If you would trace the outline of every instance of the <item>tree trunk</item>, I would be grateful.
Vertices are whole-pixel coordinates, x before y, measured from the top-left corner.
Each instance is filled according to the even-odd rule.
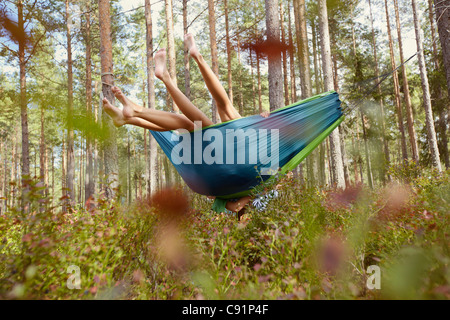
[[[261,76],[260,61],[260,57],[258,52],[256,52],[256,57],[257,71],[257,75],[258,93],[258,101],[259,113],[261,113],[263,112],[262,107],[262,91]]]
[[[172,178],[169,161],[168,161],[167,157],[164,157],[163,162],[164,171],[165,177],[165,185],[166,187],[170,187],[172,184]]]
[[[40,172],[39,177],[40,181],[42,184],[42,186],[45,186],[45,170],[46,172],[45,163],[46,152],[45,137],[45,129],[44,122],[45,124],[44,109],[44,103],[42,100],[41,104],[40,113],[40,136],[39,147],[40,157],[39,155],[40,161]]]
[[[184,43],[184,60],[185,82],[185,94],[188,99],[190,99],[191,92],[190,77],[190,57],[188,48],[186,43]],[[187,19],[188,15],[187,10],[187,6],[188,0],[183,0],[183,26],[184,34],[188,34],[188,23]],[[149,9],[150,7],[150,3],[148,3]],[[150,22],[151,24],[151,19]]]
[[[366,125],[366,118],[363,114],[362,110],[360,108],[360,115],[363,132],[364,147],[366,156],[366,165],[368,182],[370,188],[373,188],[373,179],[371,165],[371,161],[368,144]],[[363,80],[363,74],[362,74],[360,58],[359,53],[357,50],[356,39],[353,20],[354,19],[353,12],[353,6],[351,6],[351,21],[352,19],[351,28],[353,44],[353,55],[355,58],[355,82],[358,83]],[[358,84],[358,91],[360,91],[360,87]]]
[[[390,54],[391,66],[394,73],[393,75],[394,83],[395,101],[397,109],[397,113],[399,129],[401,136],[401,146],[402,156],[403,160],[407,160],[408,158],[405,134],[403,120],[403,115],[400,97],[399,82],[398,75],[396,70],[396,65],[394,56],[392,36],[391,33],[389,13],[387,2],[387,0],[385,0],[385,7],[386,13],[387,27],[389,42]]]
[[[127,203],[130,204],[132,200],[132,192],[131,173],[131,160],[130,141],[130,136],[128,133],[127,142]]]
[[[448,95],[450,98],[450,31],[450,11],[448,1],[434,0],[435,8],[436,19],[437,23],[439,36],[442,50],[444,67],[446,74],[447,85]],[[449,106],[449,113],[448,120],[450,123],[450,103]]]
[[[107,98],[113,106],[115,103],[115,99],[111,89],[114,84],[113,71],[112,46],[110,20],[110,5],[109,0],[99,0],[99,20],[101,47],[100,51],[101,61],[101,70],[103,83],[102,88],[103,96]],[[115,191],[118,186],[118,159],[116,137],[116,129],[113,124],[112,119],[104,112],[102,112],[102,124],[106,129],[107,137],[104,142],[103,148],[104,168],[104,174],[106,178],[105,194],[108,199],[111,199],[115,197]]]
[[[172,0],[165,0],[165,12],[166,24],[167,44],[167,48],[168,70],[171,78],[174,84],[177,85],[176,70],[176,60],[175,47],[174,34],[173,11],[173,5]],[[179,109],[172,99],[168,93],[167,95],[167,103],[169,108],[179,114]]]
[[[6,173],[7,169],[6,168],[7,164],[6,159],[6,151],[4,151],[4,143],[3,139],[0,138],[0,201],[4,199],[6,203],[7,196],[6,193]],[[6,205],[3,211],[3,207],[3,203],[1,202],[0,202],[0,216],[5,210],[6,212]]]
[[[153,45],[152,19],[151,14],[151,7],[150,0],[145,0],[146,33],[147,66],[147,73],[148,107],[151,109],[155,109],[156,105],[155,99],[156,101],[154,78]],[[150,162],[149,175],[150,179],[149,183],[150,187],[149,194],[154,193],[158,188],[158,183],[157,156],[158,154],[156,141],[152,135],[148,132],[149,136]]]
[[[83,139],[81,139],[80,144],[81,145],[79,151],[79,174],[78,193],[78,203],[83,203],[82,191],[82,187],[85,181],[83,180],[85,176],[84,171],[84,164]]]
[[[216,28],[216,22],[215,13],[214,0],[208,0],[209,25],[209,29],[210,43],[211,50],[212,70],[215,75],[219,78],[218,52],[217,51]],[[217,110],[217,106],[215,101],[216,100],[212,99],[212,120],[214,124],[220,121],[220,118]]]
[[[65,172],[66,164],[66,159],[65,154],[66,156],[65,147],[65,139],[63,138],[61,149],[61,159],[62,157],[61,164],[61,192],[61,196],[63,199],[66,195],[66,170]],[[63,201],[63,212],[67,211],[66,210],[66,201]]]
[[[45,121],[44,112],[44,101],[41,102],[40,115],[40,134],[39,149],[40,157],[39,155],[40,161],[40,169],[39,178],[41,185],[41,187],[46,188],[45,182],[46,178],[46,154],[45,133],[45,129],[44,125]],[[45,195],[45,190],[44,188],[41,192],[42,197],[46,196]],[[40,209],[41,211],[45,211],[45,207],[42,205]]]
[[[441,147],[443,151],[442,157],[444,158],[444,162],[447,169],[450,169],[450,157],[448,148],[447,125],[446,116],[448,116],[448,121],[450,124],[450,104],[447,99],[443,102],[447,104],[447,111],[444,104],[440,107],[439,118],[439,122],[441,143]],[[438,59],[439,53],[437,48],[436,37],[436,26],[433,13],[433,0],[428,0],[428,7],[430,24],[432,45],[433,49],[433,60],[435,69],[439,71],[440,67],[439,58]],[[443,101],[444,98],[443,89],[440,85],[437,88],[437,101]]]
[[[253,113],[257,114],[256,105],[256,92],[254,74],[254,64],[253,59],[252,50],[250,47],[249,54],[249,61],[251,74],[252,88],[252,97],[253,109]]]
[[[25,42],[19,41],[19,61],[20,93],[21,126],[22,140],[22,162],[21,171],[23,188],[22,193],[22,206],[25,212],[26,210],[26,204],[25,206],[26,199],[29,189],[28,183],[25,180],[29,178],[30,172],[29,138],[28,123],[28,112],[27,107],[28,103],[27,99],[26,76]],[[25,28],[24,25],[23,4],[21,0],[19,0],[17,5],[18,9],[18,26],[19,30],[24,32]]]
[[[19,135],[18,129],[15,134],[13,136],[12,150],[11,159],[12,159],[11,164],[11,170],[10,181],[12,182],[16,182],[17,164],[17,149],[18,133]],[[14,200],[16,199],[15,194],[15,189],[16,189],[15,185],[11,185],[9,190],[10,206],[14,206]]]
[[[72,203],[76,200],[75,197],[75,190],[74,181],[75,169],[74,146],[73,116],[73,63],[72,58],[71,35],[72,19],[70,13],[69,0],[65,0],[66,29],[67,47],[67,59],[68,91],[68,98],[67,121],[68,125],[67,132],[67,177],[66,175],[67,183],[68,195],[70,198],[68,201]]]
[[[324,79],[325,91],[329,91],[333,90],[333,79],[331,55],[330,42],[328,23],[328,17],[326,0],[319,0],[319,23],[322,53],[322,59]],[[346,185],[345,184],[344,171],[343,167],[340,142],[339,131],[335,129],[330,136],[330,150],[332,171],[334,178],[333,182],[337,188],[345,189]]]
[[[283,83],[281,59],[281,52],[275,52],[268,57],[268,71],[269,93],[270,111],[275,110],[283,106]],[[265,0],[266,18],[266,28],[267,40],[270,44],[274,45],[280,42],[280,25],[277,1],[275,0]]]
[[[295,47],[293,41],[292,29],[291,18],[290,8],[289,7],[288,14],[288,31],[289,43],[291,50],[289,53],[290,63],[290,81],[291,99],[291,103],[295,103],[297,99],[296,91],[295,72],[295,62],[294,55]]]
[[[318,65],[317,38],[316,33],[317,35],[317,29],[313,20],[312,22],[312,31],[313,53],[314,68],[315,82],[315,88],[316,94],[319,94],[321,89],[320,83],[320,79],[319,72],[320,74],[320,69]],[[318,169],[318,174],[319,184],[323,187],[326,183],[326,174],[325,165],[326,167],[325,158],[325,142],[320,144],[318,152],[318,164],[317,162]],[[344,179],[345,177],[345,165],[344,167]]]
[[[339,133],[341,149],[342,159],[344,171],[344,178],[346,185],[350,184],[348,165],[346,150],[345,145],[344,132],[345,132],[342,126],[340,126],[339,129]],[[339,82],[338,73],[337,58],[335,53],[331,56],[333,56],[333,60],[334,82],[333,80],[334,90],[339,93]],[[333,46],[335,49],[335,33],[332,33]],[[324,166],[322,165],[324,164],[320,163],[318,164]],[[319,161],[320,159],[320,154],[319,157]]]
[[[296,22],[297,30],[298,56],[300,71],[300,78],[302,95],[301,96],[302,99],[306,99],[312,95],[312,90],[310,70],[309,56],[308,43],[307,33],[305,1],[303,0],[294,0],[294,8],[295,16],[298,22]]]
[[[86,93],[86,113],[89,124],[93,124],[92,99],[92,88],[91,53],[90,30],[91,26],[90,21],[90,6],[89,1],[87,1],[85,18],[86,20],[85,24],[86,32],[85,38],[86,44],[86,83],[85,87]],[[92,133],[88,131],[86,141],[86,165],[85,188],[85,200],[87,201],[90,197],[94,195],[93,170]]]
[[[289,105],[290,96],[289,93],[289,85],[287,67],[287,51],[283,49],[282,56],[283,69],[284,89],[284,97],[285,101],[284,103],[286,106]],[[281,38],[281,44],[285,44],[286,40],[284,24],[284,14],[283,1],[280,1],[280,16]]]
[[[419,14],[417,8],[416,0],[411,0],[412,6],[415,30],[419,64],[423,94],[423,102],[425,111],[428,142],[430,148],[432,164],[440,173],[442,171],[438,146],[437,142],[431,103],[431,99],[427,74],[423,50],[422,30],[420,25]]]
[[[231,102],[232,105],[233,103],[233,96],[232,75],[232,56],[230,39],[229,30],[229,19],[228,4],[228,0],[224,0],[224,5],[225,23],[226,41],[227,63],[227,69],[228,91],[228,95]]]
[[[240,41],[239,34],[237,36],[237,47],[238,61],[239,71],[238,75],[239,79],[239,114],[242,115],[243,115],[244,110],[243,109],[243,91],[242,72],[241,53],[240,45]]]
[[[382,171],[380,175],[384,184],[386,172],[385,168],[389,165],[390,161],[389,150],[387,141],[386,136],[384,108],[383,95],[382,96],[381,84],[378,84],[377,88],[380,102],[380,112],[379,121],[381,125],[381,137],[384,148],[384,162],[382,166],[380,166]],[[376,81],[379,82],[379,67],[377,53],[377,47],[374,29],[373,22],[373,16],[372,11],[371,0],[369,0],[369,6],[371,27],[372,41],[373,52],[375,65],[375,71]]]
[[[98,190],[99,192],[99,165],[100,167],[99,158],[99,141],[98,141],[94,139],[93,142],[93,178],[92,176],[93,190],[95,194]],[[100,103],[94,103],[94,109],[93,120],[99,128],[101,124],[101,111],[100,104],[101,106],[101,101],[98,102]],[[95,81],[94,84],[94,89],[96,94],[98,94],[98,87],[99,81]]]
[[[403,88],[405,101],[406,105],[408,130],[412,154],[412,158],[417,164],[419,161],[419,155],[416,134],[414,126],[414,121],[412,107],[411,99],[409,90],[409,86],[405,64],[402,68]],[[398,6],[398,0],[394,0],[394,4],[396,20],[396,24],[398,36],[398,42],[400,54],[400,63],[403,64],[404,62],[403,46],[402,42],[401,27]]]
[[[52,190],[51,194],[52,194],[51,200],[51,204],[52,208],[54,206],[55,190],[55,164],[55,159],[54,152],[53,148],[49,149],[51,150],[51,190]]]

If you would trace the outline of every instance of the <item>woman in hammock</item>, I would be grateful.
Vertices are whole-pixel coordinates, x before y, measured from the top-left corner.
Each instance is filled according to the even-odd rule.
[[[128,99],[119,88],[113,86],[112,91],[117,99],[123,104],[123,110],[113,106],[105,97],[103,100],[103,106],[106,113],[111,116],[115,126],[119,127],[126,124],[134,125],[147,129],[155,131],[165,131],[181,129],[185,129],[189,131],[194,130],[194,121],[201,121],[203,127],[209,126],[214,123],[185,96],[172,80],[166,66],[166,49],[161,49],[154,55],[155,67],[155,75],[158,79],[162,80],[175,103],[184,114],[178,114],[157,110],[145,108],[136,104]],[[184,38],[190,55],[197,63],[207,87],[216,103],[218,112],[223,123],[224,122],[240,118],[242,117],[233,106],[225,90],[218,79],[200,53],[196,45],[192,34],[186,34]],[[228,201],[226,207],[228,210],[241,213],[239,217],[242,215],[242,211],[245,205],[252,199],[248,196],[232,201]],[[264,112],[261,114],[264,118],[269,116],[269,112]]]

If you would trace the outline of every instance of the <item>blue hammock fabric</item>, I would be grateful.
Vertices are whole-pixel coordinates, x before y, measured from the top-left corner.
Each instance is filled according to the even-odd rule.
[[[327,129],[338,124],[342,119],[343,115],[338,93],[331,91],[271,112],[270,116],[266,118],[256,115],[238,119],[206,127],[200,130],[178,134],[172,131],[159,132],[151,131],[151,133],[188,186],[195,192],[203,195],[214,196],[221,199],[228,199],[248,194],[257,186],[269,179],[271,175],[262,175],[263,170],[269,165],[258,159],[257,164],[249,160],[255,156],[254,152],[266,147],[267,155],[271,156],[273,137],[277,136],[278,158],[278,168],[285,168],[292,165],[294,158],[309,145],[317,142],[317,138],[324,135]],[[234,132],[240,129],[247,134],[242,139],[237,138],[232,141],[226,139],[227,132]],[[205,154],[209,154],[216,158],[215,163],[209,164],[198,158]],[[180,152],[180,142],[190,142],[187,147]],[[213,141],[218,147],[211,151]],[[191,159],[183,163],[180,159]],[[258,133],[267,132],[266,136]],[[245,162],[241,159],[245,154]],[[224,139],[216,142],[215,139]]]

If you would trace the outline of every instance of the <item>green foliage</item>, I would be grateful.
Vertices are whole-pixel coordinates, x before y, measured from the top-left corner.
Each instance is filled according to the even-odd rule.
[[[165,232],[167,218],[158,213],[151,200],[137,201],[129,206],[121,206],[114,202],[103,200],[103,195],[97,196],[92,210],[68,208],[68,213],[62,213],[60,204],[53,208],[49,206],[50,200],[42,197],[41,188],[37,185],[33,186],[28,197],[31,212],[24,214],[12,207],[0,219],[1,241],[0,250],[0,297],[7,299],[276,299],[373,299],[381,298],[398,299],[449,299],[449,265],[448,235],[450,199],[450,185],[447,175],[428,179],[421,177],[414,179],[407,185],[393,185],[373,191],[357,187],[338,192],[330,190],[307,189],[286,176],[282,181],[279,197],[271,201],[263,213],[251,208],[239,222],[230,214],[217,215],[210,210],[211,201],[198,195],[191,195],[189,212],[179,226],[177,237],[184,239],[189,255],[180,268],[161,256],[161,243],[170,248],[171,241]],[[371,264],[381,267],[381,290],[369,290],[365,284],[368,278],[367,269]],[[69,289],[66,284],[70,278],[69,266],[80,267],[81,289]]]

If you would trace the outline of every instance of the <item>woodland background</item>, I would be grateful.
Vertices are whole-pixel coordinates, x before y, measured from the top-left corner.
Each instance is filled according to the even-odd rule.
[[[4,0],[0,4],[0,137],[1,289],[1,298],[279,298],[449,298],[448,268],[449,156],[448,150],[450,70],[450,3],[446,0],[405,0],[261,1],[231,0],[215,1],[171,0],[127,2],[111,1]],[[182,91],[216,123],[216,108],[195,64],[190,61],[181,36],[188,32],[194,33],[201,52],[218,76],[239,112],[245,116],[276,109],[324,91],[337,90],[348,112],[342,125],[285,180],[281,199],[273,202],[265,213],[250,212],[251,219],[235,224],[235,217],[211,214],[209,201],[191,193],[146,129],[128,126],[116,129],[101,107],[101,96],[112,97],[109,85],[113,83],[145,107],[177,112],[162,83],[153,76],[153,54],[160,48],[167,47],[169,71]],[[180,195],[180,208],[190,213],[176,225],[180,232],[170,232],[154,203],[166,203],[180,191],[173,186],[182,186],[186,195]],[[388,279],[400,278],[385,291],[368,291],[365,285],[367,265],[383,265]],[[65,286],[67,266],[82,265],[84,291],[69,291]],[[205,265],[189,265],[190,257],[180,260],[180,243],[188,245]],[[409,270],[404,259],[410,259],[418,269]],[[312,261],[316,251],[325,267]],[[349,269],[340,274],[341,260]],[[170,250],[160,243],[174,243]]]

